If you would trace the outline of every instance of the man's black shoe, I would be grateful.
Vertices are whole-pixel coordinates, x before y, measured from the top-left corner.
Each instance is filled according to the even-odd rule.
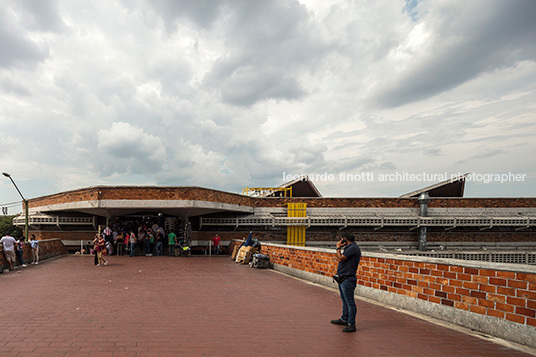
[[[341,331],[346,332],[356,332],[356,327],[349,324],[347,324],[345,328]]]
[[[331,322],[332,324],[341,325],[345,326],[349,324],[347,322],[340,319],[336,319],[338,320],[331,320]]]

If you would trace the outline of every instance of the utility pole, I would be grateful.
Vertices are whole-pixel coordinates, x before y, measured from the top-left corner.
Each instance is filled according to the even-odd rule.
[[[2,174],[6,177],[8,177],[11,181],[15,187],[22,199],[25,210],[25,225],[24,236],[27,241],[28,237],[29,219],[29,214],[28,201],[26,200],[17,186],[9,173],[3,172]]]

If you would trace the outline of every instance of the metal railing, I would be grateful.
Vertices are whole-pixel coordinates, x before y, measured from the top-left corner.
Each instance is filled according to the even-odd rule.
[[[400,254],[412,256],[419,256],[435,258],[453,259],[477,261],[496,263],[523,264],[532,265],[536,265],[536,252],[402,252],[396,252],[396,254]]]
[[[40,215],[34,215],[29,217],[29,225],[95,225],[95,217],[68,217],[62,216]],[[24,215],[14,217],[13,224],[17,226],[25,226],[25,219]]]
[[[459,227],[480,227],[489,228],[498,226],[501,227],[531,227],[536,226],[536,217],[418,217],[412,216],[357,217],[335,216],[330,217],[322,216],[292,217],[258,216],[252,215],[252,216],[229,218],[201,218],[201,226],[208,226],[277,226],[358,226],[381,227],[389,226],[394,227],[448,227],[452,228]]]

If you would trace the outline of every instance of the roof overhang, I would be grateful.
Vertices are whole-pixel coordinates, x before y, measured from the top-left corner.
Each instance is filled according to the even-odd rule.
[[[106,217],[112,217],[136,214],[146,214],[150,213],[168,215],[182,217],[190,217],[208,214],[218,212],[228,212],[253,213],[254,207],[216,202],[192,200],[88,200],[86,201],[78,201],[54,204],[30,208],[30,213],[48,213],[65,211],[77,212]]]
[[[283,184],[278,188],[287,188],[292,187],[292,197],[322,197],[319,191],[311,180],[309,180],[308,176],[303,176],[292,181]],[[282,194],[279,192],[272,192],[264,197],[276,197]]]
[[[464,174],[448,180],[428,186],[424,188],[399,196],[401,198],[408,198],[419,197],[420,193],[428,192],[429,197],[463,197],[465,185],[465,180],[468,174]]]

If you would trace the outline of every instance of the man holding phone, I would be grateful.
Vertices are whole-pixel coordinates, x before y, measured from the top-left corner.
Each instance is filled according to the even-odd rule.
[[[335,320],[331,320],[331,324],[344,325],[343,332],[356,332],[356,318],[357,308],[355,302],[354,293],[357,282],[356,272],[361,258],[361,251],[355,242],[355,238],[351,233],[346,233],[338,238],[341,239],[337,242],[336,249],[338,262],[337,272],[340,294],[343,305],[342,314],[341,318]],[[340,251],[344,248],[343,252]]]

